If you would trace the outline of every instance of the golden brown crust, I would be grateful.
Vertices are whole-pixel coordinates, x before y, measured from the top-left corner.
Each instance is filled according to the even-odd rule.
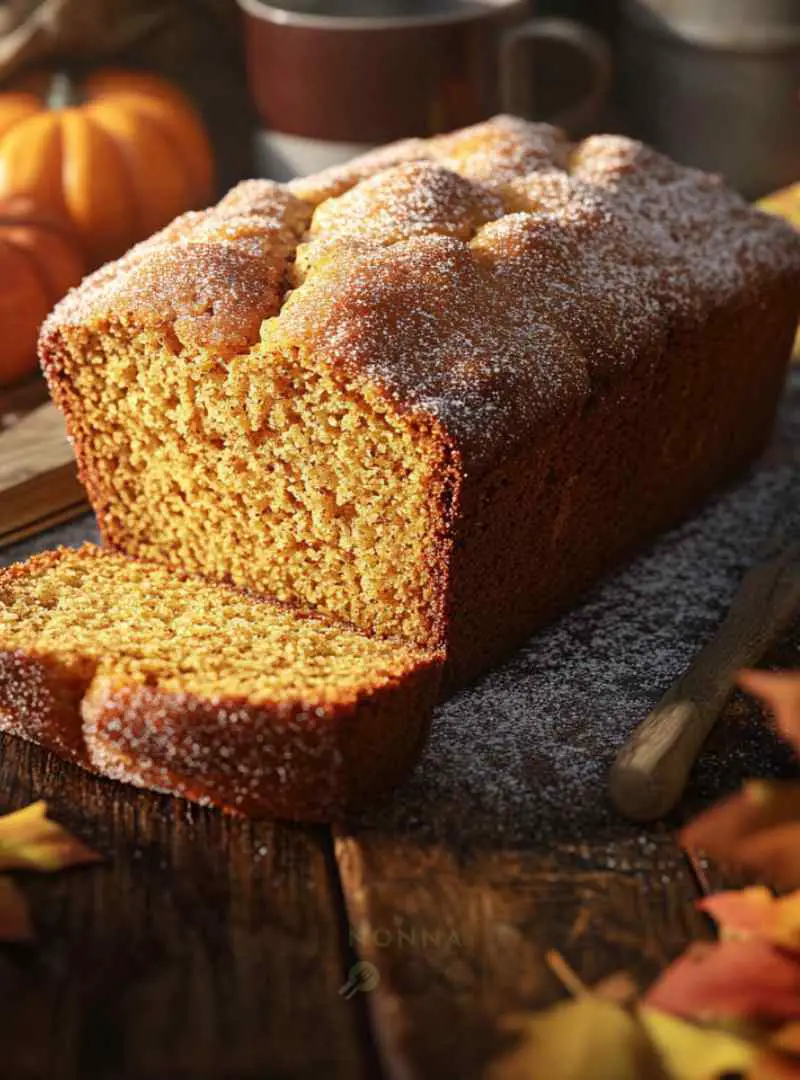
[[[86,765],[88,760],[77,720],[83,695],[94,671],[94,664],[88,660],[71,665],[57,664],[51,658],[29,654],[17,649],[12,651],[0,649],[0,729],[38,743],[54,751],[67,760]]]
[[[466,488],[452,559],[445,693],[463,685],[522,645],[534,629],[568,608],[586,588],[653,537],[698,508],[714,488],[733,479],[765,445],[782,388],[794,322],[795,297],[788,283],[765,299],[733,303],[713,315],[702,335],[686,330],[671,343],[668,354],[655,363],[636,365],[625,379],[608,381],[581,412],[541,433],[541,439]]]
[[[210,210],[186,213],[155,235],[132,249],[126,256],[89,276],[78,289],[69,293],[43,327],[43,341],[57,334],[59,327],[91,324],[105,326],[114,321],[142,326],[170,326],[177,351],[211,347],[228,356],[241,351],[257,340],[262,321],[279,312],[298,241],[310,217],[311,207],[291,195],[285,187],[270,181],[248,181],[238,186]]]
[[[427,737],[438,681],[430,667],[421,665],[400,683],[374,691],[356,703],[319,708],[280,703],[254,706],[245,701],[200,699],[140,686],[115,686],[104,679],[92,680],[87,671],[72,674],[48,658],[0,652],[0,730],[36,743],[66,759],[104,777],[253,816],[266,815],[296,820],[329,821],[391,791],[408,773],[418,759]]]
[[[388,792],[405,777],[418,758],[426,738],[436,688],[429,669],[420,666],[399,684],[374,691],[355,704],[324,708],[282,704],[253,706],[243,701],[203,701],[189,695],[167,694],[145,687],[118,687],[99,680],[83,700],[83,734],[91,767],[106,777],[242,813],[311,821],[329,821]]]
[[[100,333],[111,323],[152,326],[180,352],[209,347],[224,358],[249,347],[262,335],[277,347],[315,350],[329,365],[360,373],[404,408],[428,417],[446,429],[468,471],[484,471],[536,437],[542,425],[579,406],[594,385],[626,372],[643,354],[662,354],[676,326],[701,325],[713,309],[787,278],[800,279],[800,241],[788,226],[751,208],[717,178],[681,167],[639,143],[619,136],[592,136],[573,150],[560,130],[501,116],[482,125],[429,140],[411,140],[366,156],[341,169],[283,187],[267,181],[249,181],[208,212],[186,216],[86,282],[57,308],[42,332],[42,358],[53,382],[59,377],[59,331],[77,324]]]

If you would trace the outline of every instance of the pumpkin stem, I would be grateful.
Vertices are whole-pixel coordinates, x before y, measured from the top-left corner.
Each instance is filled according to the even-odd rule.
[[[76,84],[70,75],[64,71],[55,71],[51,78],[47,96],[47,106],[51,109],[64,109],[80,104],[80,95]]]

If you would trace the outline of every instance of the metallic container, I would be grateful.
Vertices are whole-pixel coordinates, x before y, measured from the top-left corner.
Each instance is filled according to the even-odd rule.
[[[723,174],[746,195],[756,197],[800,179],[800,0],[623,0],[622,59],[626,101],[634,134],[683,162]]]

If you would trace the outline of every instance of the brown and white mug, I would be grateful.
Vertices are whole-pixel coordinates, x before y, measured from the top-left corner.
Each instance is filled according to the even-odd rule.
[[[603,39],[583,25],[561,18],[530,18],[527,0],[238,0],[245,16],[246,52],[250,89],[264,127],[256,141],[260,173],[282,180],[338,164],[374,146],[407,136],[426,136],[471,124],[502,110],[529,116],[537,103],[530,103],[531,66],[535,61],[535,47],[567,49],[580,55],[584,72],[582,92],[545,118],[571,129],[585,126],[603,103],[611,81],[611,58]]]

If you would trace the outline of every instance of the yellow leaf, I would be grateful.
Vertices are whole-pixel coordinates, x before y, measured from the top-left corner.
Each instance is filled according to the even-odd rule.
[[[761,209],[785,218],[800,228],[800,182],[789,187],[782,189],[763,198],[757,204]]]
[[[800,230],[800,183],[796,183],[790,186],[763,198],[757,204],[762,210],[782,217],[792,223],[796,228]],[[798,329],[794,347],[794,361],[800,360],[800,329]]]
[[[0,817],[0,870],[21,869],[49,872],[57,871],[71,866],[98,861],[100,857],[55,822],[47,818],[47,806],[45,802],[39,801],[13,813]]]
[[[488,1080],[621,1080],[668,1080],[659,1058],[642,1027],[631,1013],[611,1001],[586,993],[573,1000],[560,1003],[541,1013],[509,1016],[503,1026],[505,1030],[518,1036],[517,1045],[489,1069]]]
[[[32,940],[34,936],[27,903],[23,894],[12,881],[7,878],[0,877],[0,942],[20,942]]]
[[[759,1052],[756,1046],[724,1030],[697,1026],[669,1014],[644,1006],[639,1012],[641,1023],[660,1055],[672,1080],[713,1080],[731,1074],[746,1074],[757,1060]]]

